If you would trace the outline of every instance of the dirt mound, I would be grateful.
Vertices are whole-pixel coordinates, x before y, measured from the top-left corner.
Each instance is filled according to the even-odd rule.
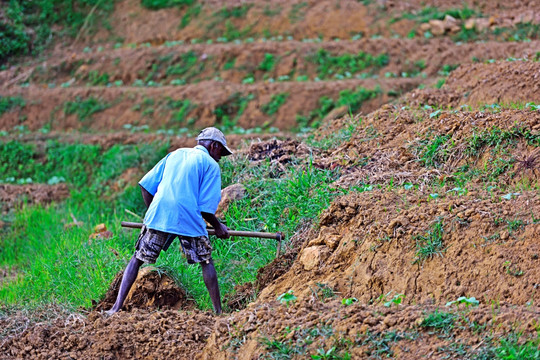
[[[62,200],[66,198],[70,195],[68,187],[64,184],[49,185],[41,184],[11,185],[9,184],[0,184],[0,211],[6,211],[26,201],[27,204],[48,204],[54,201]]]
[[[94,312],[85,317],[80,315],[72,315],[64,319],[60,319],[52,324],[38,324],[25,331],[20,336],[6,340],[0,348],[4,358],[58,359],[62,358],[91,359],[118,359],[135,358],[158,359],[180,359],[193,358],[204,345],[213,328],[215,317],[205,312],[193,311],[186,320],[186,314],[171,310],[162,312],[156,311],[137,310],[132,312],[120,312],[109,318],[104,318],[100,313]]]
[[[196,308],[196,304],[193,299],[189,299],[184,289],[178,286],[172,278],[156,269],[151,267],[143,267],[139,273],[125,301],[123,308],[127,311],[131,311],[134,309],[143,309],[147,310],[160,309],[176,309],[191,310]],[[104,299],[96,306],[96,311],[106,310],[110,309],[115,302],[122,278],[123,272],[119,272],[116,276],[106,294]]]
[[[523,104],[529,102],[540,103],[540,62],[516,60],[514,61],[499,61],[492,63],[468,64],[462,65],[451,73],[442,89],[430,89],[413,91],[405,97],[405,101],[414,107],[425,105],[437,107],[455,107],[467,105],[473,108],[477,108],[485,105],[500,104],[498,105]]]
[[[330,359],[352,358],[350,359],[393,357],[402,359],[437,358],[455,355],[458,359],[465,355],[492,358],[499,339],[510,331],[522,331],[525,336],[533,337],[538,323],[538,313],[535,309],[519,308],[499,304],[495,312],[490,306],[482,306],[463,311],[447,308],[439,309],[433,306],[392,306],[352,304],[347,306],[336,300],[324,302],[314,294],[309,301],[290,302],[288,307],[275,301],[251,304],[247,310],[217,321],[214,331],[201,355],[196,359],[252,359],[262,356],[273,358],[303,358],[325,358],[316,356],[328,355]],[[489,333],[493,338],[484,337]]]
[[[431,301],[441,304],[465,296],[473,296],[487,303],[493,300],[523,305],[536,298],[535,289],[537,285],[540,248],[536,240],[540,235],[540,226],[534,214],[540,213],[540,200],[534,191],[512,194],[472,190],[464,194],[452,189],[441,188],[437,194],[401,189],[391,191],[375,190],[351,194],[335,201],[321,216],[319,234],[304,245],[298,260],[287,274],[261,292],[260,299],[273,299],[278,295],[292,289],[298,297],[310,297],[316,282],[326,284],[345,297],[355,297],[364,304],[391,292],[404,294],[407,302],[420,302]]]

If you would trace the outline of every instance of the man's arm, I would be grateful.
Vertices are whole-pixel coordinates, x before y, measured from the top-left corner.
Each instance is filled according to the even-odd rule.
[[[141,191],[143,199],[147,207],[148,208],[153,200],[154,196],[148,192],[145,188],[140,185],[139,186],[141,187]]]
[[[228,228],[218,220],[216,216],[213,214],[205,212],[201,212],[201,214],[206,221],[215,229],[215,235],[219,238],[220,238],[224,239],[229,238]]]

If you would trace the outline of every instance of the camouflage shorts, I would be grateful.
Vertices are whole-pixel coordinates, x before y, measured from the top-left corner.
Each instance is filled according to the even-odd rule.
[[[168,233],[148,228],[143,225],[136,246],[136,250],[135,254],[136,258],[147,263],[155,263],[161,251],[166,251],[177,236],[180,240],[181,246],[189,264],[204,262],[208,263],[212,260],[211,253],[213,249],[207,236],[191,237]]]

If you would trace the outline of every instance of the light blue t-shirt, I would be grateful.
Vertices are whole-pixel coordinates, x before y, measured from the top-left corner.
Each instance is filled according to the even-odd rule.
[[[144,223],[148,228],[170,233],[192,237],[201,236],[208,236],[205,223],[200,212],[215,213],[221,198],[221,179],[219,165],[209,154],[205,147],[198,145],[193,148],[182,148],[170,153],[154,166],[141,180],[139,184],[155,197],[146,212]]]

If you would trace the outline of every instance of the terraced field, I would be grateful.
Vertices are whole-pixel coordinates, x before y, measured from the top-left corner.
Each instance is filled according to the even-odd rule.
[[[119,359],[126,358],[273,359],[447,358],[464,359],[539,359],[540,310],[538,306],[540,230],[540,4],[521,1],[209,1],[148,1],[122,0],[108,12],[92,3],[73,37],[63,37],[33,57],[5,57],[0,75],[0,325],[0,350],[4,358]],[[221,164],[223,185],[242,184],[246,195],[227,204],[219,214],[231,229],[282,232],[286,238],[284,253],[274,259],[276,244],[269,242],[213,239],[214,254],[227,314],[214,317],[198,268],[187,266],[176,248],[162,255],[155,268],[145,268],[123,311],[107,318],[102,313],[115,299],[120,274],[131,255],[136,234],[120,228],[120,220],[137,220],[145,213],[136,182],[168,151],[195,144],[194,137],[206,125],[223,129],[236,154]],[[108,26],[96,27],[96,12]]]

